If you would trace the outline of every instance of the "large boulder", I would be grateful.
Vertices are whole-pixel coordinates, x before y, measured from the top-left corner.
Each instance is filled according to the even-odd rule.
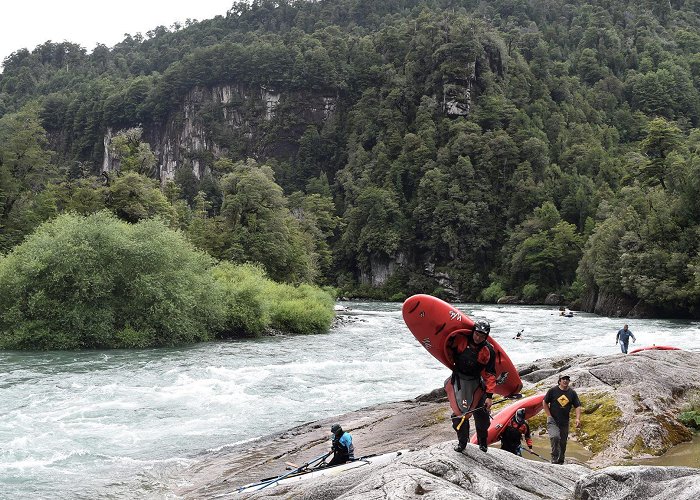
[[[538,500],[542,498],[587,500],[644,499],[672,498],[676,500],[696,499],[700,493],[700,470],[680,467],[610,467],[597,472],[579,465],[562,466],[528,460],[498,449],[490,449],[488,453],[483,453],[475,446],[469,446],[461,453],[454,452],[448,442],[405,453],[388,465],[368,465],[346,472],[267,488],[263,491],[244,494],[243,498],[295,498],[307,500],[327,500],[331,499],[358,500],[459,499],[511,499]]]
[[[536,393],[555,385],[560,372],[571,375],[573,389],[577,390],[584,404],[584,426],[575,436],[597,452],[589,463],[594,466],[606,466],[629,460],[664,454],[671,446],[692,439],[692,432],[676,419],[679,412],[687,402],[689,397],[700,392],[700,352],[650,350],[632,354],[595,357],[579,356],[539,360],[522,367],[521,374],[524,381],[533,383]]]
[[[328,435],[331,424],[338,421],[353,435],[357,454],[365,455],[403,449],[414,450],[388,466],[364,466],[335,479],[327,478],[264,490],[266,496],[318,499],[325,498],[449,498],[671,498],[677,499],[697,498],[700,470],[669,467],[609,467],[660,454],[676,444],[691,438],[691,432],[677,421],[677,415],[690,396],[700,392],[700,352],[650,350],[630,355],[594,356],[571,356],[539,360],[519,367],[526,393],[541,393],[555,385],[560,372],[569,374],[583,404],[583,424],[581,430],[573,430],[569,438],[587,447],[593,457],[582,465],[553,466],[547,463],[523,459],[490,447],[487,454],[470,445],[462,455],[452,451],[455,438],[444,390],[439,389],[413,400],[382,404],[304,425],[242,445],[213,451],[201,457],[188,469],[177,471],[175,495],[187,498],[229,497],[241,485],[285,473],[284,462],[300,463],[328,452]],[[544,422],[541,413],[529,421],[536,433]],[[673,494],[668,497],[659,485],[667,482]]]
[[[575,487],[573,499],[578,500],[600,500],[644,499],[660,498],[679,500],[700,498],[700,469],[681,467],[610,467],[597,472],[588,474],[578,481]]]

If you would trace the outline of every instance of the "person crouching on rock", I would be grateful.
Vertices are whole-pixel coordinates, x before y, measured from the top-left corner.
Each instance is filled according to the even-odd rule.
[[[332,425],[331,429],[332,437],[332,445],[333,459],[327,464],[330,466],[342,464],[354,460],[354,446],[352,442],[352,437],[349,433],[344,431],[338,423]]]
[[[516,411],[514,416],[506,426],[503,431],[500,438],[501,442],[501,449],[508,451],[522,457],[522,449],[521,440],[523,435],[528,447],[531,451],[533,446],[530,429],[529,425],[525,418],[526,411],[525,408],[521,408]]]
[[[469,418],[473,412],[478,443],[481,451],[486,452],[488,431],[490,420],[489,413],[492,403],[493,392],[496,386],[495,352],[492,346],[487,341],[490,331],[490,324],[484,320],[477,320],[474,325],[473,332],[469,333],[459,334],[452,338],[449,346],[454,362],[452,382],[458,407],[465,417],[452,419],[452,424],[458,436],[458,444],[454,449],[458,452],[463,451],[469,440]]]

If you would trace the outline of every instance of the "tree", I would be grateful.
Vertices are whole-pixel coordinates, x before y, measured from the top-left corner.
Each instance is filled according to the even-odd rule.
[[[156,181],[134,172],[130,172],[115,178],[106,189],[106,206],[110,209],[120,218],[128,222],[135,223],[142,220],[155,217],[161,218],[168,224],[176,222],[176,214],[173,208],[161,191]]]
[[[86,217],[67,214],[43,225],[0,262],[0,349],[72,349],[175,346],[208,339],[221,320],[221,311],[215,284],[209,272],[214,260],[195,249],[178,233],[167,228],[160,221],[150,220],[131,225],[117,219],[106,211]]]
[[[37,107],[29,106],[16,113],[8,114],[0,118],[0,252],[7,251],[44,220],[24,212],[32,205],[32,199],[50,183],[57,175],[55,167],[50,164],[50,151],[46,149],[47,142],[45,129],[41,128]]]
[[[647,135],[640,144],[640,148],[642,152],[648,159],[648,163],[641,166],[641,175],[644,180],[652,185],[659,183],[664,189],[666,188],[664,180],[667,174],[666,160],[670,153],[677,149],[681,143],[681,133],[678,127],[661,118],[657,118],[649,123],[647,130]]]
[[[287,207],[287,203],[280,186],[275,183],[273,169],[266,165],[259,166],[255,161],[249,160],[235,164],[232,172],[222,178],[223,201],[221,214],[228,236],[226,246],[221,257],[236,262],[260,262],[273,280],[297,283],[305,281],[312,282],[317,275],[316,257],[309,236],[303,232]]]
[[[125,130],[118,133],[112,138],[109,148],[115,162],[115,169],[119,172],[134,172],[149,177],[154,177],[157,172],[157,159],[151,149],[149,144],[141,141],[141,137],[143,132],[142,128],[137,127]]]

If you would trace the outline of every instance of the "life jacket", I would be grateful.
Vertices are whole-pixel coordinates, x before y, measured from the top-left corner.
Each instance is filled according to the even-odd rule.
[[[532,441],[529,435],[529,426],[525,421],[521,424],[516,421],[513,417],[505,427],[501,434],[501,442],[508,447],[514,447],[519,445],[521,441],[521,437],[524,435],[526,439],[526,443],[528,446],[532,446]]]
[[[352,437],[348,432],[344,432],[340,438],[334,438],[332,444],[332,449],[334,453],[338,454],[342,457],[347,460],[354,460],[354,446],[352,442]]]
[[[489,343],[485,342],[480,346],[474,346],[469,344],[460,352],[456,346],[453,350],[453,357],[455,364],[455,370],[464,375],[469,376],[478,377],[491,359],[495,358],[495,352]]]

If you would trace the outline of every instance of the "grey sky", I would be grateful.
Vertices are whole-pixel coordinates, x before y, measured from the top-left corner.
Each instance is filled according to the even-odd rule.
[[[0,8],[0,63],[13,52],[22,48],[32,49],[48,40],[55,42],[67,41],[79,44],[91,52],[97,43],[102,43],[110,47],[123,40],[125,32],[134,35],[139,32],[143,34],[160,25],[168,27],[177,21],[183,24],[187,18],[202,20],[225,14],[235,0],[120,0],[116,2],[102,2],[98,0],[13,0],[4,2]]]

